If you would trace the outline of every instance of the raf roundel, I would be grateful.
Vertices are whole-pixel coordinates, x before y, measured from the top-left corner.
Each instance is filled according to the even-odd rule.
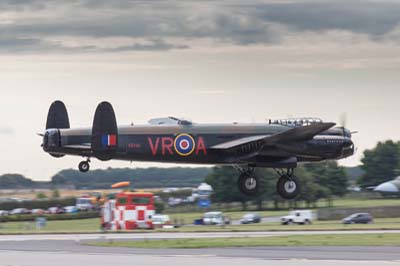
[[[174,144],[174,148],[177,153],[178,154],[182,156],[188,156],[192,154],[195,148],[195,142],[193,138],[193,137],[188,134],[179,134],[175,139]]]

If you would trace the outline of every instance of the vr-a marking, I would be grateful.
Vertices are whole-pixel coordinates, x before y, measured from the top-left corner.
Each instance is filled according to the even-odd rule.
[[[207,149],[204,140],[202,136],[197,137],[197,141],[190,135],[186,133],[182,133],[175,137],[176,138],[170,137],[155,137],[157,138],[149,137],[147,138],[150,149],[153,156],[157,156],[161,150],[161,155],[174,155],[175,153],[181,156],[189,156],[193,154],[198,155],[202,153],[203,155],[207,155]]]

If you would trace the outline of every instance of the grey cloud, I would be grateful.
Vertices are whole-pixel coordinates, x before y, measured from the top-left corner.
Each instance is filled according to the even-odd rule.
[[[260,20],[275,22],[290,26],[299,30],[319,31],[328,30],[345,30],[376,35],[382,35],[394,29],[400,22],[400,4],[392,2],[345,1],[344,1],[334,1],[330,2],[323,2],[317,3],[309,2],[285,4],[273,4],[261,5],[255,8],[249,7]]]
[[[31,13],[40,14],[44,16],[29,16],[25,10],[12,24],[0,24],[0,34],[5,33],[8,38],[0,40],[0,51],[6,52],[42,50],[74,52],[106,52],[184,49],[190,47],[183,42],[189,39],[207,38],[241,45],[278,43],[288,34],[300,34],[305,31],[318,32],[338,30],[367,34],[373,40],[382,40],[385,35],[400,24],[400,3],[389,3],[352,0],[342,1],[271,2],[259,1],[251,2],[213,1],[202,2],[192,1],[168,1],[76,0],[67,1],[55,0],[42,1],[36,0],[5,0],[0,7],[13,9],[33,7],[40,10]],[[62,44],[48,43],[47,39],[59,36],[98,38],[123,37],[150,40],[149,44],[136,43],[108,48],[101,48],[96,45],[89,45],[72,48]],[[15,42],[16,48],[11,47]]]
[[[18,53],[37,52],[67,52],[73,53],[82,52],[86,53],[105,52],[110,53],[132,51],[164,51],[174,49],[186,49],[190,47],[186,45],[177,45],[166,42],[161,39],[152,39],[145,43],[134,43],[130,45],[122,45],[109,48],[101,47],[94,45],[70,46],[66,46],[58,42],[49,42],[34,38],[4,38],[0,37],[0,52],[14,52]]]

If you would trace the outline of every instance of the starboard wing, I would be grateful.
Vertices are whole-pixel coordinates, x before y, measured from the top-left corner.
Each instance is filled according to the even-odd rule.
[[[333,123],[316,123],[310,125],[299,127],[294,128],[277,134],[271,136],[265,139],[265,144],[274,144],[291,142],[300,141],[310,140],[315,136],[331,128],[337,124]]]
[[[266,139],[269,135],[258,135],[256,136],[252,136],[238,139],[231,141],[226,142],[210,147],[213,149],[229,149],[243,145]]]
[[[261,149],[265,145],[272,145],[285,143],[299,141],[303,141],[311,139],[318,134],[327,130],[335,125],[335,123],[317,123],[311,125],[300,127],[293,128],[283,132],[272,135],[259,135],[247,137],[242,138],[218,144],[211,147],[211,149],[225,150],[242,148],[247,147],[249,148],[249,153]]]

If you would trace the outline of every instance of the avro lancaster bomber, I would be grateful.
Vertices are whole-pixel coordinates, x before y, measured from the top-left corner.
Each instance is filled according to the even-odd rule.
[[[150,120],[147,125],[136,125],[118,126],[114,110],[111,104],[107,102],[100,103],[97,108],[92,127],[82,128],[71,128],[67,111],[65,105],[60,101],[55,101],[51,106],[47,118],[46,129],[43,135],[43,147],[44,151],[57,158],[67,155],[81,156],[87,158],[79,164],[79,171],[86,172],[90,169],[90,158],[96,158],[103,161],[114,160],[179,163],[225,165],[231,165],[238,169],[238,186],[240,191],[247,195],[256,195],[260,185],[259,179],[254,173],[254,167],[265,167],[275,169],[279,177],[277,184],[277,191],[284,199],[294,199],[300,192],[299,181],[293,172],[299,163],[342,159],[354,154],[354,145],[351,139],[353,133],[345,127],[335,127],[335,123],[326,123],[319,119],[311,118],[276,120],[258,124],[199,124],[171,117]]]

